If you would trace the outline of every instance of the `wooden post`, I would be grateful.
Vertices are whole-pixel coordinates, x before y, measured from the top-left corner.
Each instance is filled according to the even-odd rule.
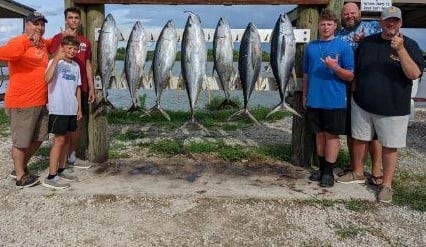
[[[329,0],[328,6],[326,7],[334,12],[335,12],[338,17],[338,27],[339,29],[341,22],[340,24],[340,19],[342,8],[344,4],[345,1],[343,0]]]
[[[91,163],[102,163],[108,161],[108,150],[109,146],[108,139],[108,126],[106,114],[106,106],[101,106],[95,110],[96,103],[89,106],[88,136],[90,141],[88,147],[88,158]],[[86,22],[87,26],[86,31],[87,37],[92,44],[92,68],[95,73],[97,69],[97,43],[95,40],[95,28],[100,28],[104,20],[105,9],[103,3],[98,5],[86,5],[86,15],[87,13]],[[99,102],[102,98],[102,90],[95,90],[96,98],[96,102]]]
[[[312,165],[315,152],[315,136],[310,130],[307,123],[306,118],[302,119],[293,116],[292,131],[292,149],[293,153],[292,160],[293,164],[299,166],[308,167]],[[298,5],[299,18],[297,22],[297,28],[302,28],[311,29],[310,37],[311,41],[317,39],[319,13],[317,7],[313,6],[304,6]],[[305,46],[304,44],[297,44],[296,61],[296,70],[297,78],[303,78],[303,54]],[[293,97],[295,110],[302,114],[304,116],[305,109],[303,108],[302,101],[301,80],[297,81],[296,90]]]

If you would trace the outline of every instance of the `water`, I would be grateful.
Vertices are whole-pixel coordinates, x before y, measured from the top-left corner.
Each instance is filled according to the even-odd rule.
[[[188,96],[186,90],[164,90],[161,99],[161,105],[164,109],[172,111],[190,111]],[[253,91],[253,92],[249,101],[249,108],[258,107],[272,107],[279,103],[280,99],[278,91]],[[108,98],[116,108],[128,109],[131,105],[131,100],[129,91],[126,89],[110,89]],[[220,90],[212,90],[208,91],[201,91],[198,98],[197,109],[203,109],[212,97],[219,96],[224,99],[224,93]],[[142,89],[138,91],[139,96],[146,95],[145,107],[150,108],[155,105],[156,99],[155,90],[144,90]],[[243,94],[241,90],[233,90],[231,93],[231,99],[237,98],[242,104],[243,100]]]

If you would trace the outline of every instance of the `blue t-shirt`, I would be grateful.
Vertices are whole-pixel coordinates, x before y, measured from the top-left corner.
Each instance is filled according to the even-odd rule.
[[[328,56],[335,59],[338,55],[338,62],[341,67],[347,70],[354,71],[354,58],[353,51],[347,43],[337,38],[330,40],[318,40],[312,41],[306,46],[303,61],[303,73],[308,75],[307,106],[311,108],[332,109],[342,109],[346,108],[346,103],[347,99],[346,94],[346,82],[342,80],[335,74],[333,70],[326,67],[325,63],[321,60]]]
[[[336,32],[336,37],[337,37],[348,43],[353,49],[354,50],[358,47],[358,43],[353,40],[354,35],[363,31],[364,31],[364,37],[365,37],[381,32],[381,28],[379,22],[377,21],[361,21],[357,28],[353,30],[348,30],[343,27],[339,28],[341,29]]]

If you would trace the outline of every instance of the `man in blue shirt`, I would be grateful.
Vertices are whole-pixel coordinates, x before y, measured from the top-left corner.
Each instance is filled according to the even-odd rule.
[[[341,17],[341,21],[342,27],[336,32],[336,36],[349,44],[353,49],[355,51],[360,41],[367,36],[381,32],[379,21],[361,21],[361,12],[356,3],[346,3],[343,7]],[[380,185],[383,179],[382,172],[381,146],[376,136],[369,144],[369,150],[372,163],[372,171],[370,183],[374,185]],[[338,174],[339,177],[353,171],[353,158],[351,128],[351,117],[350,119],[351,112],[350,101],[352,93],[352,89],[351,84],[347,84],[347,91],[348,99],[346,125],[347,144],[350,156],[350,166]]]
[[[316,135],[316,141],[317,153],[320,163],[320,169],[312,174],[309,179],[315,181],[319,181],[320,187],[332,187],[334,183],[333,169],[339,152],[340,146],[339,135],[345,134],[345,124],[347,99],[346,94],[346,83],[353,79],[354,59],[353,52],[350,46],[345,42],[340,39],[335,38],[334,34],[337,27],[337,15],[332,11],[327,9],[321,12],[319,20],[319,35],[320,39],[310,42],[305,49],[303,61],[303,105],[307,108],[306,117],[312,130]]]

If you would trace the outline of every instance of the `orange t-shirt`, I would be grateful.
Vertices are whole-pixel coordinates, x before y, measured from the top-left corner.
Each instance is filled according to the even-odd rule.
[[[45,105],[47,102],[47,84],[44,79],[45,73],[48,63],[48,49],[51,43],[51,40],[41,40],[41,45],[38,47],[31,46],[31,42],[26,34],[24,34],[11,39],[6,45],[0,47],[0,60],[7,61],[9,69],[9,82],[5,97],[5,108],[23,108],[41,106]]]

